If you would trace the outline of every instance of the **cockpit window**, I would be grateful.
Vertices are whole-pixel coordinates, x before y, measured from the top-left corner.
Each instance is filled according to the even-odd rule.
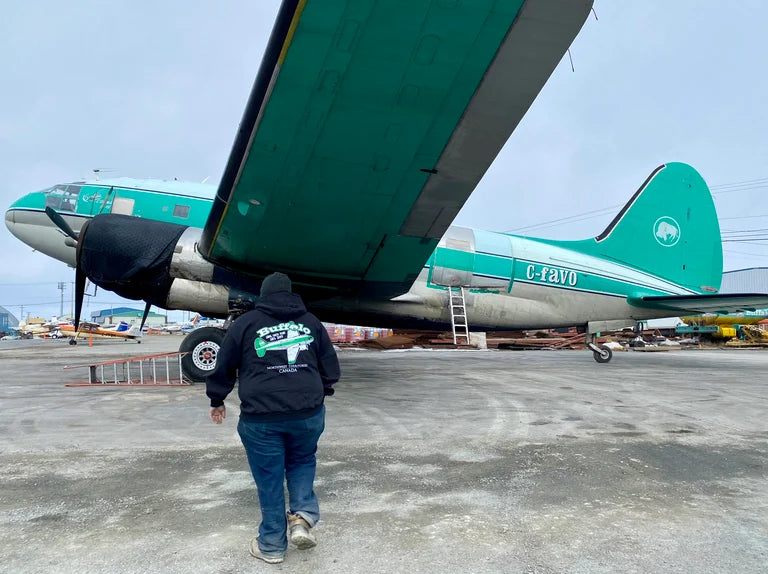
[[[61,184],[48,189],[43,192],[46,197],[45,205],[59,211],[70,212],[74,213],[76,209],[78,197],[81,189],[81,185]]]

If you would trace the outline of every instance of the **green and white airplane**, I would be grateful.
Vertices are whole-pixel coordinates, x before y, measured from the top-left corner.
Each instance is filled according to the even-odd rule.
[[[282,332],[283,338],[271,339],[268,337],[259,337],[254,342],[254,347],[258,357],[264,357],[267,351],[278,350],[285,350],[287,353],[288,366],[294,364],[300,351],[307,350],[310,344],[314,342],[314,338],[309,334],[290,329]]]
[[[261,279],[275,270],[288,273],[310,309],[324,321],[394,327],[441,329],[452,328],[451,292],[463,290],[469,328],[476,331],[579,326],[591,333],[649,318],[717,311],[737,311],[768,307],[768,295],[719,295],[722,253],[718,222],[709,189],[695,169],[674,162],[655,169],[604,232],[585,241],[554,241],[450,226],[453,220],[566,51],[590,11],[592,0],[522,0],[373,2],[360,0],[284,0],[277,19],[219,187],[192,183],[122,179],[61,184],[20,198],[6,211],[6,225],[21,241],[76,268],[76,313],[78,320],[86,279],[119,295],[170,309],[185,309],[216,317],[235,317],[256,302]],[[223,329],[204,328],[191,332],[182,344],[187,375],[198,380],[213,368]],[[610,350],[588,343],[598,361],[610,360]]]

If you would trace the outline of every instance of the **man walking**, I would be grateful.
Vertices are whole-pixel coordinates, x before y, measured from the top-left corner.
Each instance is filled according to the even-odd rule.
[[[207,395],[210,399],[210,417],[214,423],[221,424],[226,416],[224,401],[238,378],[241,412],[238,429],[257,488],[262,515],[258,538],[251,540],[250,551],[253,556],[271,564],[282,562],[287,548],[287,528],[292,542],[300,549],[315,547],[316,541],[311,529],[319,519],[319,504],[313,489],[316,466],[317,442],[324,429],[324,397],[334,394],[333,384],[340,378],[339,364],[328,334],[319,320],[307,311],[300,297],[292,293],[290,279],[282,273],[273,273],[263,280],[258,305],[235,321],[228,330],[220,349],[215,370],[207,379]],[[283,482],[285,478],[289,495],[289,510],[286,516]]]

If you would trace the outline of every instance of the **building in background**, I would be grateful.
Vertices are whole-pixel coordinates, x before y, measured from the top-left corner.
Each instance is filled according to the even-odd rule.
[[[725,294],[732,293],[768,293],[768,267],[756,267],[725,272],[723,274],[720,292]]]
[[[91,312],[91,321],[104,326],[118,324],[122,321],[139,324],[143,315],[143,310],[134,309],[125,307],[120,307]],[[166,324],[167,320],[167,315],[150,312],[147,318],[146,325],[150,327],[160,327]]]
[[[8,334],[13,329],[18,328],[18,321],[14,315],[9,311],[3,307],[0,307],[0,334]]]

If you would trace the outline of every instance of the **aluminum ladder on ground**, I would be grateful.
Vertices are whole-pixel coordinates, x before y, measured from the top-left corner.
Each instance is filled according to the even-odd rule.
[[[453,341],[455,345],[463,344],[470,345],[470,339],[466,309],[466,305],[463,287],[449,287],[449,303],[453,337]],[[459,342],[459,338],[464,338],[464,342]]]
[[[124,358],[81,365],[65,366],[64,369],[83,368],[88,368],[88,381],[71,383],[64,385],[69,387],[74,386],[185,386],[190,384],[184,378],[182,368],[182,358],[187,352],[173,352]],[[131,369],[132,362],[134,367],[133,373]]]

